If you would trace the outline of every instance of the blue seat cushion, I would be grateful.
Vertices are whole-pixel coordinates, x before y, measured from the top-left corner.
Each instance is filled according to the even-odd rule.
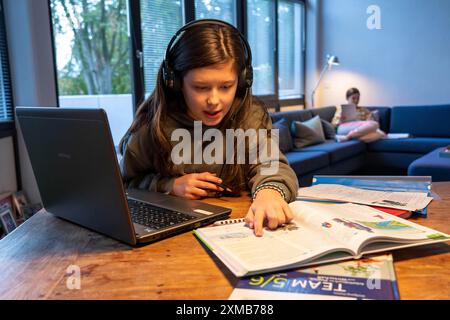
[[[433,106],[409,106],[393,107],[391,111],[391,118],[390,133],[409,133],[416,137],[450,137],[450,127],[449,123],[450,115],[450,105],[435,105]]]
[[[400,169],[406,171],[411,163],[424,155],[420,153],[408,153],[386,152],[368,152],[366,155],[365,165],[370,168],[389,168]]]
[[[410,138],[408,139],[384,139],[369,143],[367,147],[369,151],[374,152],[386,152],[409,153],[414,153],[425,154],[434,150],[437,148],[446,146],[450,144],[450,138]]]
[[[329,165],[329,158],[327,153],[323,152],[289,152],[285,154],[285,155],[290,165],[297,175],[302,175],[309,172],[325,167]]]
[[[365,152],[366,148],[364,143],[357,140],[353,140],[345,142],[340,143],[333,140],[326,140],[326,142],[318,145],[310,146],[299,149],[295,149],[292,151],[301,153],[308,152],[315,152],[319,151],[322,152],[326,152],[329,156],[330,165],[346,159],[357,155],[361,153]]]
[[[439,152],[444,148],[439,148],[412,162],[408,169],[408,175],[419,176],[432,176],[432,181],[450,181],[450,158],[446,157],[440,157]]]

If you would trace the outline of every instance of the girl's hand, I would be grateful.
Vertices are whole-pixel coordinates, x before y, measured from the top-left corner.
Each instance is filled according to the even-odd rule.
[[[223,189],[210,182],[222,183],[222,180],[212,173],[206,172],[202,173],[187,174],[175,179],[172,190],[170,194],[174,195],[188,199],[195,200],[208,196],[207,190],[223,191]]]
[[[282,225],[291,221],[294,217],[293,213],[287,203],[283,198],[280,193],[275,190],[269,189],[264,189],[259,191],[246,216],[245,221],[248,226],[254,230],[256,236],[262,236],[263,232],[263,225],[266,225],[269,229],[273,230]]]

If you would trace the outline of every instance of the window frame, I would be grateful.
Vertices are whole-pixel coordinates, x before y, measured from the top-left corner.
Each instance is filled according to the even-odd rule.
[[[130,39],[130,61],[132,73],[132,85],[133,107],[134,113],[145,98],[144,75],[144,71],[140,55],[143,51],[142,44],[140,1],[132,0],[128,0]],[[275,21],[274,25],[275,31],[275,46],[274,73],[274,84],[275,94],[271,95],[255,95],[268,105],[274,106],[285,106],[304,105],[305,101],[305,97],[304,93],[299,98],[289,99],[279,99],[279,86],[278,79],[279,75],[278,40],[278,34],[279,30],[278,21],[278,8],[279,0],[273,0]],[[236,0],[236,22],[237,27],[247,39],[247,25],[248,21],[247,16],[247,0]],[[303,90],[305,85],[306,68],[305,67],[306,41],[305,37],[306,33],[306,0],[286,0],[293,2],[302,4],[304,8],[302,23],[301,56],[303,67]],[[195,0],[183,0],[183,7],[184,23],[188,23],[195,20]],[[279,107],[275,110],[281,110]]]
[[[12,113],[12,119],[8,121],[0,121],[0,139],[9,138],[9,136],[12,140],[14,157],[14,161],[16,181],[16,185],[18,190],[22,190],[22,182],[19,158],[19,152],[17,132],[15,121],[16,116],[15,113],[14,95],[13,86],[11,75],[9,53],[8,42],[5,18],[4,14],[4,5],[3,0],[0,0],[0,39],[4,44],[5,52],[2,53],[6,63],[8,69],[5,76],[5,74],[2,75],[8,80],[10,89],[8,93],[10,96],[10,106]]]
[[[16,133],[15,122],[15,117],[13,95],[11,76],[9,66],[10,68],[8,46],[6,31],[6,26],[4,14],[4,9],[3,0],[0,0],[0,40],[4,45],[5,52],[2,52],[2,56],[6,65],[9,69],[4,71],[3,77],[9,84],[9,92],[5,92],[5,94],[9,95],[11,105],[6,107],[11,111],[12,115],[12,119],[10,120],[0,121],[0,139],[8,137],[15,137]]]

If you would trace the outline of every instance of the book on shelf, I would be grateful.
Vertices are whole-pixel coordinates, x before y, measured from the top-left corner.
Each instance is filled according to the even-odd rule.
[[[195,235],[238,277],[265,273],[345,260],[358,259],[365,255],[414,246],[423,245],[450,240],[450,236],[440,232],[366,206],[350,203],[326,203],[302,201],[296,201],[289,204],[295,216],[293,221],[275,230],[265,229],[262,237],[255,237],[253,229],[249,228],[243,223],[201,228],[194,231]]]
[[[5,193],[0,195],[0,238],[4,237],[7,234],[13,231],[17,227],[17,223],[15,219],[15,212],[13,202],[13,198],[12,193]]]
[[[389,192],[416,192],[426,194],[430,197],[431,195],[432,176],[345,176],[315,175],[312,180],[312,186],[323,184],[334,184],[370,190]],[[427,215],[427,208],[424,208],[413,212],[424,217]],[[397,213],[402,217],[409,214]]]
[[[381,300],[400,300],[392,254],[370,256],[363,259],[310,267],[282,273],[272,273],[264,275],[257,275],[240,279],[237,283],[229,299],[234,300],[320,300],[360,299]]]

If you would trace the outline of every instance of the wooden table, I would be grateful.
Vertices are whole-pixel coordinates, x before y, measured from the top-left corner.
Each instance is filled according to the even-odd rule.
[[[47,213],[38,213],[5,238],[0,241],[0,299],[228,299],[237,280],[225,266],[199,242],[195,236],[190,232],[138,248],[134,248],[59,219]],[[428,246],[404,249],[393,252],[401,299],[450,299],[450,246],[444,242]],[[433,191],[441,198],[430,203],[428,219],[417,218],[413,221],[446,233],[450,233],[450,182],[433,183]],[[232,208],[232,219],[246,215],[250,201],[248,196],[237,198],[207,199],[206,202]],[[77,282],[73,282],[77,267],[80,272],[80,289],[76,289]]]

